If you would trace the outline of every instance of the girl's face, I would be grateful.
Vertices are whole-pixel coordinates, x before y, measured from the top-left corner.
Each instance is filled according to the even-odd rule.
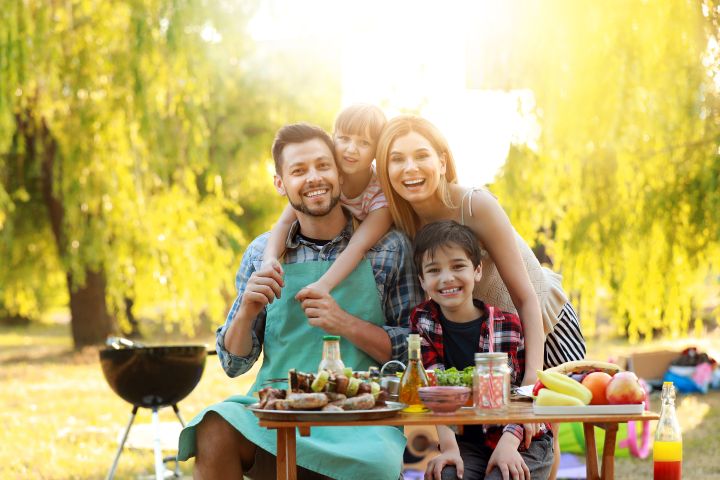
[[[350,175],[368,170],[370,167],[375,155],[375,143],[371,141],[369,137],[361,135],[350,134],[346,132],[338,131],[335,135],[335,147],[336,159],[339,169],[346,175]]]
[[[396,138],[390,146],[388,158],[388,176],[393,189],[404,199],[411,203],[427,200],[436,195],[441,175],[445,174],[446,160],[444,155],[439,155],[430,142],[423,136],[416,132],[412,131],[407,134]]]

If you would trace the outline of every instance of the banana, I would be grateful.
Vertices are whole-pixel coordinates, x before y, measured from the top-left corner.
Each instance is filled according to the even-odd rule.
[[[557,372],[564,375],[572,373],[579,373],[595,371],[602,371],[612,376],[616,373],[623,370],[619,366],[613,363],[594,360],[580,360],[576,361],[572,361],[544,370],[546,371]]]
[[[538,379],[545,385],[546,389],[550,389],[556,392],[571,396],[580,400],[584,405],[588,405],[592,398],[592,392],[586,387],[580,383],[564,375],[557,372],[547,371],[543,371],[537,370]]]
[[[585,404],[579,399],[575,397],[544,388],[539,391],[535,401],[536,405],[543,406],[584,406]]]

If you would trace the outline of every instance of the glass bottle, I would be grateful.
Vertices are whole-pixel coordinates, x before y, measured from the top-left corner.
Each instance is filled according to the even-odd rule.
[[[323,338],[323,346],[322,359],[318,367],[318,371],[327,370],[336,374],[343,374],[345,366],[341,359],[340,352],[340,336],[326,335]]]
[[[680,480],[682,475],[682,436],[675,409],[675,389],[672,382],[664,382],[661,396],[662,406],[654,441],[653,451],[654,469],[654,480]]]
[[[410,334],[408,337],[408,364],[401,378],[400,383],[399,402],[407,404],[407,407],[402,411],[413,413],[428,411],[419,398],[419,388],[428,386],[428,380],[420,358],[420,338],[418,334]]]
[[[496,352],[492,353],[475,353],[475,369],[473,375],[473,407],[478,411],[503,408],[508,405],[510,396],[510,380],[511,372],[508,362],[508,357],[506,352]]]

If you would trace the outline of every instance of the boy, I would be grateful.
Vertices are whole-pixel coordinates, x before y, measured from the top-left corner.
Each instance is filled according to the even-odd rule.
[[[512,365],[511,382],[518,387],[524,374],[524,340],[521,322],[517,315],[501,311],[472,298],[474,287],[481,277],[481,254],[476,237],[470,229],[453,221],[442,221],[426,225],[416,235],[414,243],[414,260],[419,272],[420,282],[429,300],[418,305],[411,315],[411,332],[420,334],[422,359],[426,368],[456,368],[460,370],[474,364],[474,353],[489,351],[492,342],[495,351],[507,352]],[[441,453],[428,464],[425,478],[444,479],[464,478],[472,480],[486,478],[532,479],[548,478],[553,461],[552,439],[547,425],[494,425],[490,426],[466,426],[462,435],[455,435],[449,427],[437,426]],[[533,441],[520,447],[526,428]],[[494,338],[490,339],[488,325],[491,314],[494,327]]]

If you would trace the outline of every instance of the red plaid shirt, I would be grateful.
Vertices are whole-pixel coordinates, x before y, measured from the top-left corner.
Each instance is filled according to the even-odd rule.
[[[483,312],[483,320],[480,327],[480,338],[476,352],[489,352],[491,340],[494,352],[506,352],[511,366],[511,385],[519,386],[524,375],[525,363],[524,338],[521,321],[517,315],[492,307],[485,305],[482,301],[475,299],[473,304]],[[440,306],[434,300],[428,300],[418,305],[412,312],[410,320],[411,332],[420,334],[422,360],[426,369],[445,369],[443,332],[440,320],[441,316]],[[483,426],[486,446],[494,449],[503,433],[509,431],[522,441],[524,434],[523,426],[516,424],[509,424],[504,426]],[[494,337],[490,339],[488,317],[491,310],[493,314]],[[547,424],[534,438],[542,435],[550,428]]]

